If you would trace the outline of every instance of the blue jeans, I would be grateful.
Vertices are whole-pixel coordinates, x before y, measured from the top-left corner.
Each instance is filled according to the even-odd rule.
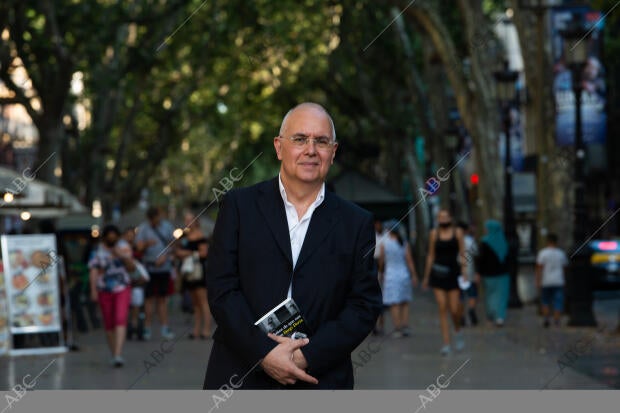
[[[498,276],[482,277],[482,281],[485,289],[485,303],[487,315],[491,320],[495,321],[499,319],[505,320],[508,306],[510,287],[510,278],[508,274]]]

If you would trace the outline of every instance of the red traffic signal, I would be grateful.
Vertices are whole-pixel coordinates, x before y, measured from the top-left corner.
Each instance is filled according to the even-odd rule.
[[[478,185],[479,183],[479,178],[478,174],[474,174],[476,173],[472,174],[471,173],[470,179],[470,183],[473,185]]]

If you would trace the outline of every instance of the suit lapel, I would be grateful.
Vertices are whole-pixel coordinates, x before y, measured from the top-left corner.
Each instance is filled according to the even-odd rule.
[[[266,220],[279,248],[292,266],[292,257],[291,246],[285,209],[283,201],[279,192],[277,177],[263,187],[264,189],[259,192],[259,196],[257,200],[258,208]]]
[[[337,201],[332,193],[326,191],[324,201],[313,213],[295,268],[300,268],[304,263],[321,244],[333,228],[337,221],[335,213],[338,207]]]

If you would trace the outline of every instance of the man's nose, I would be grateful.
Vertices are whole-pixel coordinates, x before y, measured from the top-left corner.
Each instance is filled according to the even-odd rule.
[[[305,152],[308,154],[315,154],[317,151],[316,146],[317,144],[315,139],[308,139],[308,140],[305,146]]]

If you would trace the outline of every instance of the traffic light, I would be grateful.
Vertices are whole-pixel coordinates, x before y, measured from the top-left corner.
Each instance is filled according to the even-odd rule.
[[[479,178],[478,174],[474,173],[470,175],[470,182],[472,186],[475,186],[479,184]]]
[[[479,175],[473,172],[470,176],[470,186],[468,191],[470,207],[476,205],[478,198],[478,193]]]

